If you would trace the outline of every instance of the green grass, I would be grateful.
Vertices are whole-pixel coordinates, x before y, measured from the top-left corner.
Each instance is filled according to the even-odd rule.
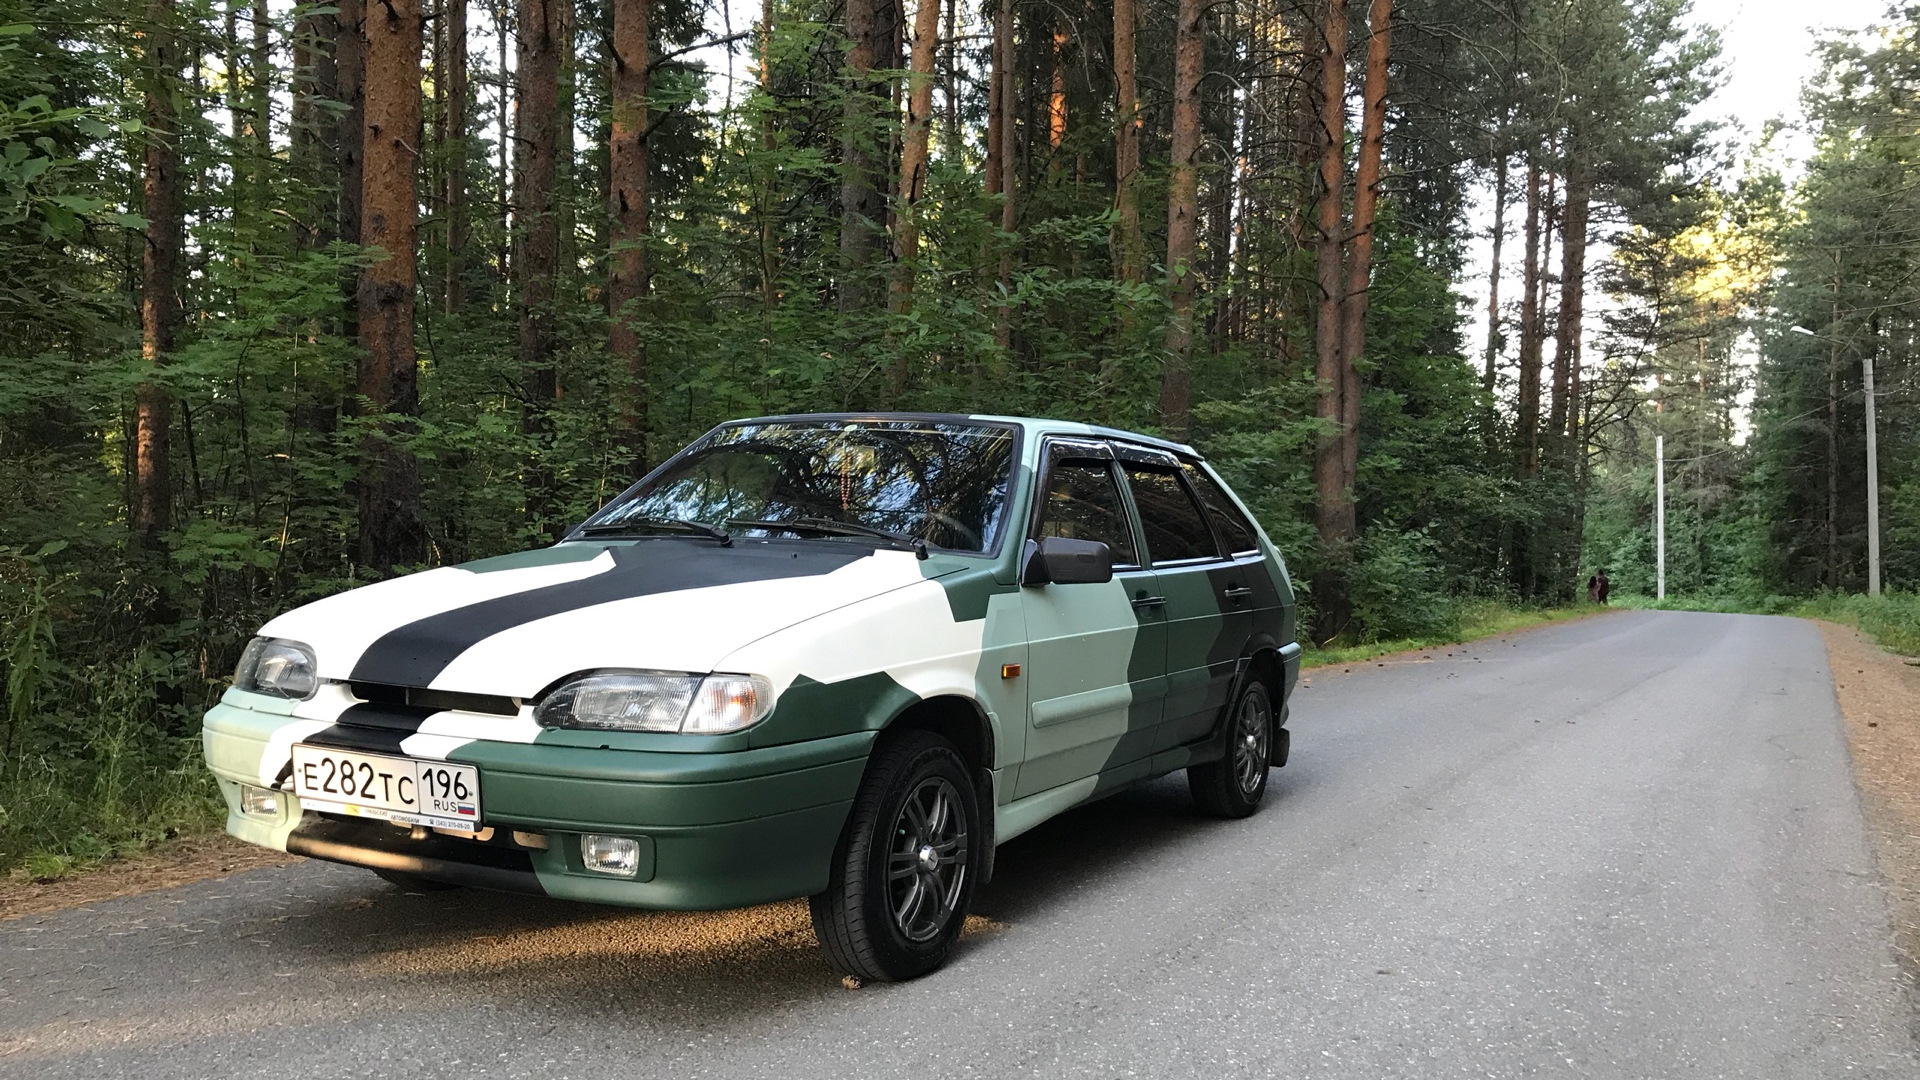
[[[153,712],[149,674],[137,663],[65,671],[57,693],[41,700],[21,728],[6,732],[10,751],[0,757],[0,876],[21,869],[35,879],[51,879],[113,859],[139,853],[167,839],[215,829],[224,816],[224,805],[202,760],[199,735],[178,733],[185,723],[164,723]]]
[[[1435,635],[1320,647],[1307,643],[1302,662],[1303,669],[1366,661],[1388,654],[1460,643],[1599,613],[1607,609],[1584,603],[1559,607],[1519,607],[1496,601],[1466,601],[1453,631]]]
[[[1818,618],[1853,626],[1872,636],[1883,648],[1908,656],[1920,656],[1920,593],[1887,593],[1877,597],[1858,595],[1832,595],[1800,603],[1790,613],[1804,617]]]
[[[40,754],[15,757],[0,778],[0,876],[22,866],[33,879],[53,879],[117,858],[140,853],[167,839],[211,831],[224,820],[224,807],[199,755],[198,738],[155,737],[115,746],[109,738],[65,757]]]

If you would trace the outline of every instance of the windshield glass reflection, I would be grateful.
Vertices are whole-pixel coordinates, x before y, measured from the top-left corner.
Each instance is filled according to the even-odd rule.
[[[1002,426],[926,420],[786,421],[724,427],[703,437],[667,471],[625,499],[608,506],[588,523],[597,527],[647,519],[699,522],[724,528],[735,535],[799,535],[826,540],[861,539],[852,529],[864,527],[951,551],[985,553],[997,547],[1011,487],[1015,430]],[[828,531],[832,522],[849,526],[844,536]],[[774,527],[772,522],[795,522],[793,530]]]

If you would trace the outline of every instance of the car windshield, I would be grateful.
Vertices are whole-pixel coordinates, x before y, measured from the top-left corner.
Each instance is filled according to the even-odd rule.
[[[834,541],[889,539],[961,552],[986,553],[997,548],[1011,491],[1015,430],[1003,426],[932,420],[794,421],[735,424],[708,433],[659,475],[590,519],[587,527],[602,535],[627,522],[643,533],[649,522],[699,522],[739,535],[782,535]]]

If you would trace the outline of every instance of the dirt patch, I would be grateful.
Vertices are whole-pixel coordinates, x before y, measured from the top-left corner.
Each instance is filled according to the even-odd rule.
[[[1848,739],[1857,783],[1884,877],[1887,881],[1898,952],[1909,975],[1920,980],[1920,669],[1881,649],[1870,637],[1850,627],[1814,619],[1823,632]]]
[[[298,861],[299,857],[249,844],[219,833],[179,839],[158,850],[123,860],[118,860],[51,882],[35,882],[21,875],[0,879],[0,922],[29,915],[41,914],[155,890],[170,888],[246,870]]]

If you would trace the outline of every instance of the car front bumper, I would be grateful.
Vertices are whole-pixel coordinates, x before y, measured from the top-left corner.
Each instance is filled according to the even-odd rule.
[[[367,819],[349,818],[302,809],[279,770],[291,741],[287,716],[222,702],[207,714],[202,733],[206,756],[228,803],[227,831],[240,839],[310,857],[431,877],[461,884],[631,907],[702,910],[739,907],[817,893],[825,888],[832,854],[860,781],[875,734],[863,732],[777,746],[720,753],[679,753],[479,741],[466,743],[449,759],[479,767],[486,841]],[[617,877],[584,869],[579,838],[590,833],[634,838],[641,849],[635,876]],[[242,785],[273,788],[279,795],[274,814],[248,814],[241,807]]]

